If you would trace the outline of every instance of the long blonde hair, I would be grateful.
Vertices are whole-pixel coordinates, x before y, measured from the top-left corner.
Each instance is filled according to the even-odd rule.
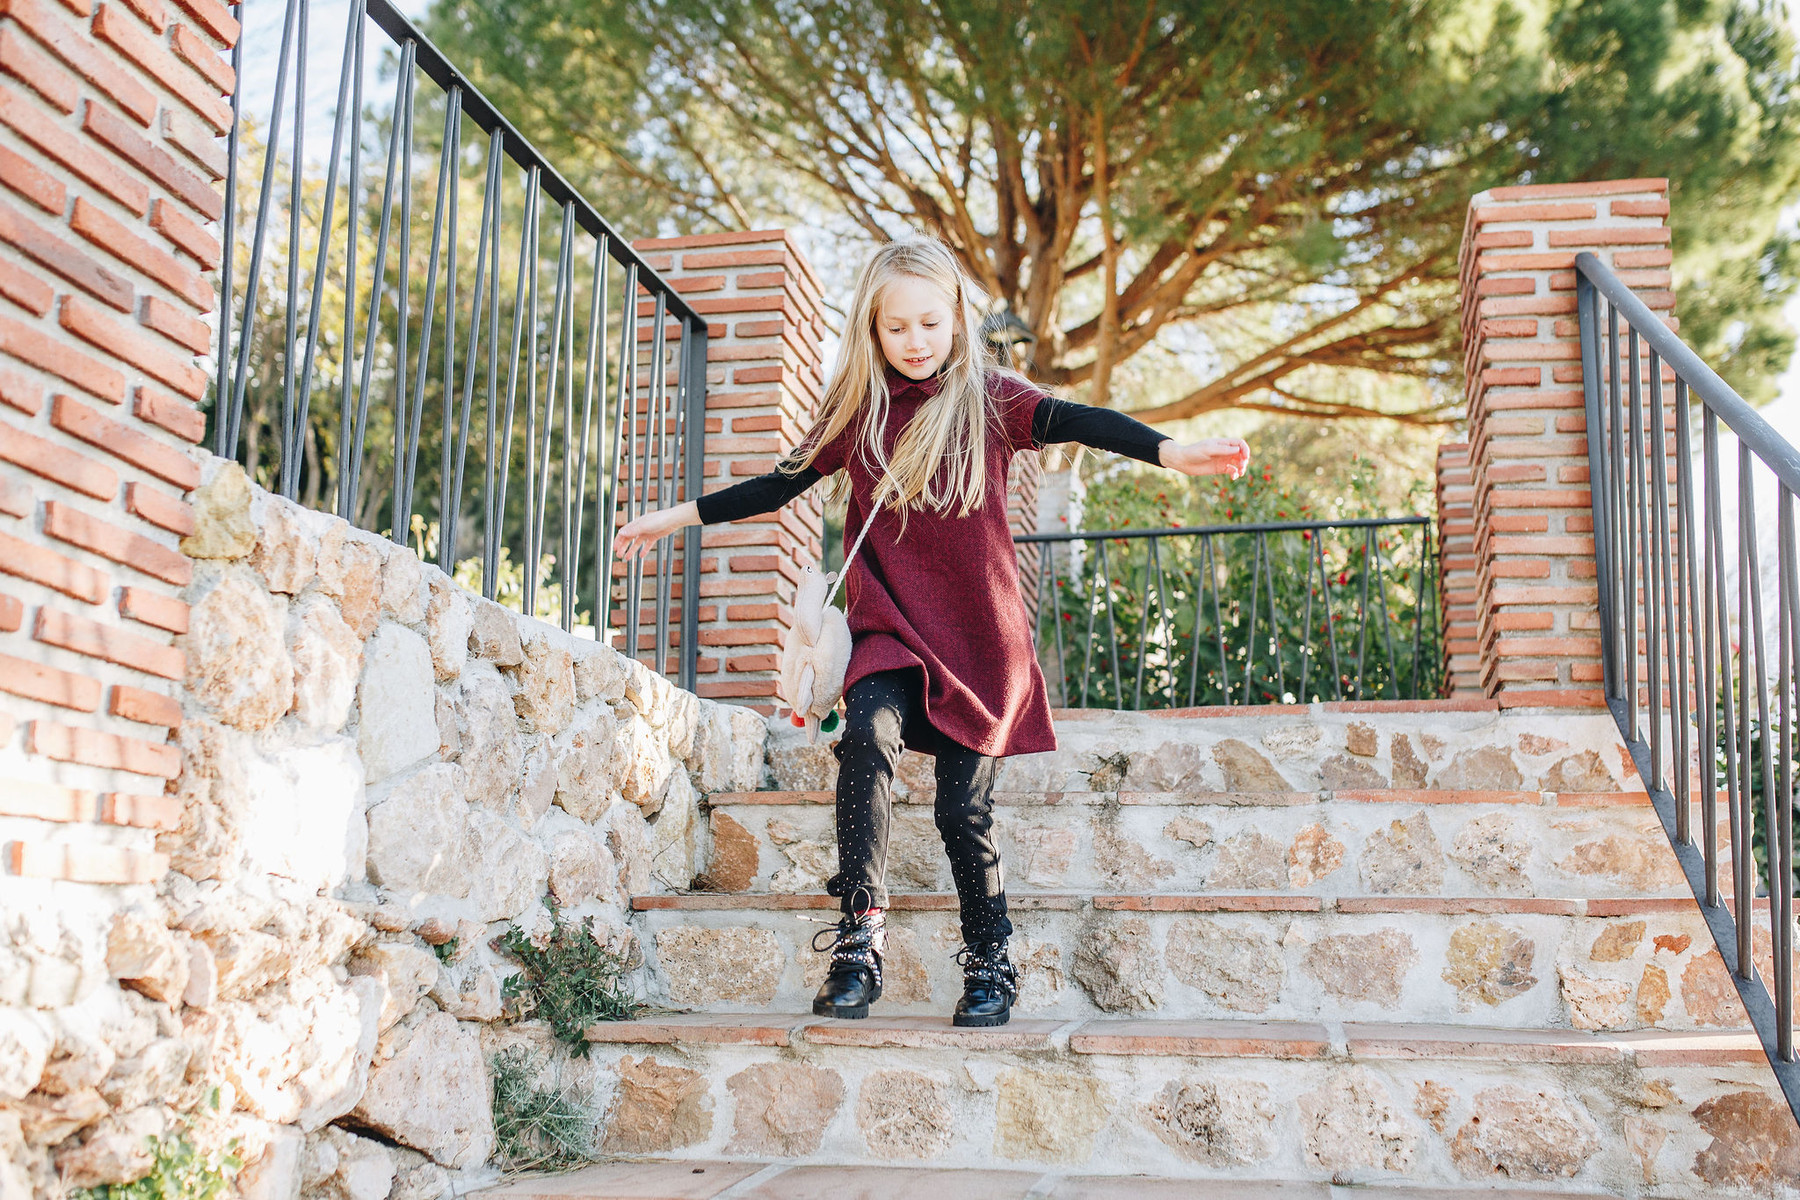
[[[790,474],[810,466],[821,450],[861,416],[857,448],[878,478],[875,505],[890,504],[902,513],[928,508],[965,515],[982,505],[988,484],[986,453],[991,413],[985,378],[989,367],[978,316],[986,298],[961,269],[948,247],[937,239],[912,238],[886,243],[872,255],[859,277],[817,423],[803,443],[780,464]],[[890,458],[882,444],[890,400],[876,327],[881,299],[891,282],[910,275],[936,285],[950,302],[952,341],[937,393],[926,402],[899,437]],[[848,494],[848,473],[834,479],[829,499],[834,502]]]

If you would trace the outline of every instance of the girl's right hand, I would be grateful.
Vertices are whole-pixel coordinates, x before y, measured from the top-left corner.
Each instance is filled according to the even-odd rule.
[[[615,558],[622,562],[629,562],[644,556],[655,543],[684,527],[699,524],[697,508],[691,501],[679,505],[642,514],[622,527],[616,535],[613,548]]]

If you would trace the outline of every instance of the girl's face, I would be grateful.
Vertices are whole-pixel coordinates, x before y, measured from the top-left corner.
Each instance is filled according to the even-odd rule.
[[[911,379],[925,379],[944,366],[952,347],[953,299],[931,282],[915,276],[900,276],[886,287],[877,306],[876,327],[882,351],[888,363]]]

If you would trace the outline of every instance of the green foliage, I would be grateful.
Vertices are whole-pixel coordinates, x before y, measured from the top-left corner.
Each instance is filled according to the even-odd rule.
[[[1320,699],[1436,696],[1441,680],[1435,565],[1427,556],[1425,526],[1385,526],[1177,537],[1091,541],[1073,567],[1059,567],[1054,592],[1040,584],[1039,647],[1052,686],[1070,706],[1154,708],[1201,704],[1293,702]],[[1090,488],[1084,527],[1097,530],[1362,519],[1377,516],[1375,463],[1359,459],[1351,465],[1346,493],[1324,501],[1277,481],[1272,470],[1251,472],[1239,480],[1181,481],[1188,486],[1153,491],[1142,471],[1117,471]]]
[[[523,970],[505,980],[504,997],[519,1018],[537,1017],[545,1021],[558,1039],[576,1056],[585,1057],[591,1048],[585,1037],[586,1028],[598,1021],[630,1019],[641,1007],[627,989],[623,977],[633,964],[624,956],[611,951],[594,930],[594,918],[569,920],[553,907],[551,931],[535,940],[515,926],[494,941],[494,947],[517,962]]]
[[[234,1194],[233,1180],[243,1164],[236,1152],[236,1139],[221,1149],[202,1151],[194,1143],[188,1130],[184,1129],[158,1140],[148,1139],[154,1160],[149,1173],[132,1182],[77,1190],[71,1194],[71,1200],[222,1200]]]
[[[1157,0],[1126,13],[1091,0],[863,0],[438,0],[426,21],[429,34],[577,181],[636,217],[645,233],[784,225],[821,231],[818,249],[854,261],[870,243],[913,228],[945,235],[983,286],[1006,301],[1037,333],[1036,376],[1172,420],[1237,407],[1332,418],[1371,412],[1444,420],[1457,376],[1455,260],[1468,196],[1495,184],[1669,176],[1680,316],[1699,346],[1747,396],[1764,396],[1793,339],[1777,312],[1794,284],[1775,217],[1800,182],[1795,43],[1780,6],[1758,0]],[[1166,354],[1174,370],[1130,373],[1132,358]],[[1102,386],[1100,357],[1119,372]]]
[[[496,1135],[494,1159],[507,1171],[552,1170],[578,1166],[597,1158],[593,1138],[601,1115],[581,1096],[553,1076],[549,1087],[538,1084],[547,1069],[545,1061],[522,1045],[505,1048],[490,1061],[492,1080],[492,1108]]]
[[[449,964],[454,960],[460,939],[452,936],[448,941],[431,947],[441,964]]]

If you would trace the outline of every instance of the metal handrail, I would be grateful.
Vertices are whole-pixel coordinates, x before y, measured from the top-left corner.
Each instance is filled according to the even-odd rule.
[[[1088,707],[1095,701],[1115,709],[1193,706],[1200,702],[1252,705],[1267,699],[1418,699],[1438,696],[1443,679],[1432,521],[1428,517],[1410,516],[1015,534],[1016,547],[1037,546],[1036,589],[1025,598],[1039,654],[1064,707]],[[1408,617],[1389,604],[1391,573],[1377,531],[1417,527],[1421,533],[1417,586],[1412,603],[1410,653],[1396,653],[1394,630]],[[1335,611],[1325,534],[1331,530],[1361,531],[1340,549],[1349,598]],[[1092,570],[1073,566],[1059,577],[1057,549],[1092,546]],[[1294,569],[1300,558],[1305,562],[1282,577],[1281,590],[1291,592],[1296,581],[1305,594],[1284,615],[1276,592],[1280,562]],[[1229,538],[1251,539],[1247,571],[1220,552]],[[1271,539],[1295,534],[1298,553],[1276,554]],[[1163,553],[1164,541],[1186,541],[1188,561]],[[1064,639],[1064,623],[1086,616],[1078,642]],[[1248,594],[1226,594],[1227,586],[1248,581]],[[1132,566],[1131,547],[1142,544],[1141,565]],[[1109,545],[1124,543],[1117,562]]]
[[[620,520],[701,492],[708,323],[390,0],[349,0],[316,245],[305,245],[301,199],[307,177],[305,77],[311,0],[283,0],[284,14],[259,190],[248,236],[249,270],[240,301],[235,286],[243,93],[234,91],[228,153],[216,379],[210,416],[215,453],[252,460],[244,419],[257,357],[282,364],[269,490],[298,500],[303,479],[319,494],[325,466],[311,417],[327,287],[342,289],[343,323],[331,508],[354,524],[378,494],[366,458],[377,359],[392,377],[394,465],[389,536],[403,543],[411,530],[429,385],[442,394],[435,495],[440,567],[456,569],[464,505],[479,509],[481,592],[495,597],[504,550],[518,550],[523,611],[537,612],[538,577],[554,535],[562,627],[572,629],[580,597],[591,598],[596,635],[623,638],[623,648],[662,671],[674,651],[677,679],[691,689],[696,674],[700,538],[682,538],[680,585],[675,584],[673,542],[664,538],[650,563],[614,564],[611,533]],[[442,88],[446,99],[422,306],[412,296],[415,81],[420,74]],[[364,171],[364,27],[373,24],[398,50],[380,182]],[[488,138],[473,270],[457,267],[463,126]],[[502,241],[507,241],[506,161],[519,168],[516,260],[508,336],[502,331]],[[264,260],[277,214],[286,224],[286,281],[265,277]],[[542,234],[545,205],[560,211],[558,249],[546,263]],[[276,186],[286,120],[291,174],[284,200]],[[359,270],[359,244],[373,234],[372,278]],[[479,451],[483,478],[464,489],[470,450]],[[553,272],[549,311],[541,309],[540,266]],[[346,191],[347,233],[333,223],[340,190]],[[280,312],[259,320],[259,297],[273,298]],[[472,274],[472,303],[462,310],[456,297]],[[256,394],[270,410],[277,404],[266,378]],[[466,353],[457,360],[458,322],[466,322]],[[680,630],[670,636],[678,585]],[[242,78],[243,38],[231,58]],[[485,357],[485,387],[478,386],[476,363]],[[310,279],[302,287],[301,257],[310,259]],[[433,495],[429,472],[419,507]],[[574,248],[584,234],[593,253]],[[616,322],[617,357],[608,353]],[[441,376],[432,360],[442,345]]]
[[[1800,549],[1795,540],[1794,497],[1800,490],[1800,453],[1768,425],[1596,256],[1583,252],[1575,262],[1604,685],[1607,702],[1736,990],[1791,1107],[1800,1113],[1800,1063],[1795,1060],[1793,955],[1793,826],[1800,676]],[[1765,588],[1759,562],[1754,473],[1760,464],[1776,485],[1776,657],[1771,664],[1764,637]],[[1738,437],[1736,546],[1728,552],[1719,456],[1720,423]],[[1755,925],[1759,885],[1767,890],[1772,978],[1764,982],[1756,968]],[[1721,886],[1717,807],[1726,802],[1732,883],[1729,895]],[[1754,843],[1760,790],[1768,851],[1766,877],[1759,880]],[[1725,565],[1727,552],[1736,555],[1736,646]],[[1692,397],[1700,401],[1701,456],[1694,460]],[[1674,376],[1674,406],[1665,406],[1664,367]],[[1693,829],[1697,788],[1700,830]],[[1673,454],[1665,429],[1673,418]]]

